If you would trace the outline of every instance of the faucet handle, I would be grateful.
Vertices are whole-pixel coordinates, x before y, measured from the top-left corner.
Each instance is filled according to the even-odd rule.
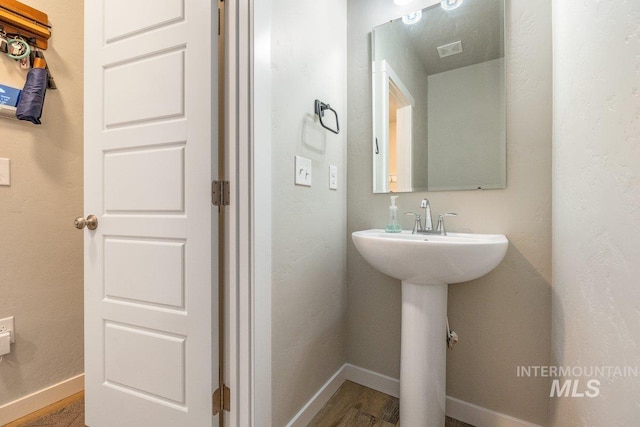
[[[457,216],[457,213],[449,212],[448,213],[440,214],[438,216],[438,221],[437,225],[436,230],[441,235],[446,236],[447,234],[444,223],[444,217],[447,216]]]
[[[415,216],[415,220],[414,225],[412,230],[412,234],[415,234],[417,230],[418,231],[422,231],[423,227],[422,229],[421,215],[411,211],[409,212],[404,212],[404,215],[413,215]]]

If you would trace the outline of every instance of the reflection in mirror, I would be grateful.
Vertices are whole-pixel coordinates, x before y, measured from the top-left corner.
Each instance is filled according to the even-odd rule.
[[[375,193],[506,188],[506,132],[504,36],[504,0],[449,0],[377,27],[372,30],[373,126],[373,189]]]

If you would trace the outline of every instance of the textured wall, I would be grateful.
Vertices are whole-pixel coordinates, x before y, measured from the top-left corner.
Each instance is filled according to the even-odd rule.
[[[0,405],[14,400],[83,372],[83,277],[82,234],[73,228],[73,218],[83,213],[82,192],[83,43],[83,2],[79,0],[62,0],[58,1],[30,0],[28,4],[49,14],[53,35],[45,54],[58,87],[58,91],[48,91],[41,126],[35,126],[26,122],[0,119],[0,157],[11,159],[12,185],[0,189],[0,318],[15,315],[16,343],[0,365]],[[17,64],[2,55],[0,59],[0,82],[23,86],[25,73],[17,69]]]
[[[398,203],[401,209],[416,209],[421,199],[426,196],[432,201],[434,212],[452,211],[460,213],[457,218],[449,218],[448,230],[484,233],[505,233],[511,242],[505,261],[490,274],[471,283],[449,286],[449,319],[462,340],[448,356],[447,395],[487,408],[541,424],[546,424],[549,404],[547,379],[516,378],[516,366],[548,364],[550,359],[551,297],[550,287],[551,259],[551,1],[509,0],[506,7],[507,103],[507,189],[499,190],[401,194]],[[388,195],[372,195],[371,186],[371,99],[369,33],[372,27],[399,16],[403,10],[386,0],[350,0],[348,4],[348,97],[349,101],[348,188],[348,231],[383,227],[386,222]],[[349,239],[348,248],[348,362],[397,378],[399,374],[400,322],[400,283],[377,272],[364,261]],[[410,228],[410,220],[404,219],[404,228]]]
[[[567,366],[640,366],[640,288],[637,283],[640,272],[640,91],[640,2],[563,0],[554,4],[554,68],[553,267],[554,271],[553,320],[553,355],[555,364]],[[552,426],[636,426],[640,417],[640,382],[637,377],[606,378],[600,378],[599,396],[595,398],[552,398]],[[584,390],[586,380],[597,377],[582,377],[579,390]]]
[[[346,89],[346,3],[341,0],[314,1],[272,0],[272,139],[273,200],[272,289],[272,342],[273,426],[284,426],[346,360],[345,350],[346,272],[346,130],[347,124]],[[339,112],[343,131],[338,136],[320,128],[313,115],[313,103],[316,98],[328,103]],[[294,186],[294,155],[300,155],[313,160],[313,187]],[[329,164],[338,166],[338,191],[328,189]]]

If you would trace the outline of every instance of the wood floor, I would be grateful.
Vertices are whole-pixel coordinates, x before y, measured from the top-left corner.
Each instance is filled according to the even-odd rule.
[[[318,413],[309,424],[308,427],[395,427],[400,426],[399,413],[399,400],[393,397],[349,381],[345,382]],[[84,393],[80,393],[14,422],[5,425],[4,427],[84,427]],[[447,417],[445,427],[473,427],[473,426]]]
[[[308,427],[389,427],[400,426],[399,413],[399,399],[346,380],[338,390],[318,413],[309,424]],[[468,424],[447,417],[445,427],[474,427]],[[406,426],[410,427],[419,427],[417,426]]]

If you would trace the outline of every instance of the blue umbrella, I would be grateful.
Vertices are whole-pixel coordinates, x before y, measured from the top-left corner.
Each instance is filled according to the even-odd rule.
[[[29,121],[35,124],[41,124],[40,117],[41,119],[48,79],[48,73],[46,69],[42,68],[33,68],[28,72],[27,79],[17,106],[16,115],[19,120]]]

